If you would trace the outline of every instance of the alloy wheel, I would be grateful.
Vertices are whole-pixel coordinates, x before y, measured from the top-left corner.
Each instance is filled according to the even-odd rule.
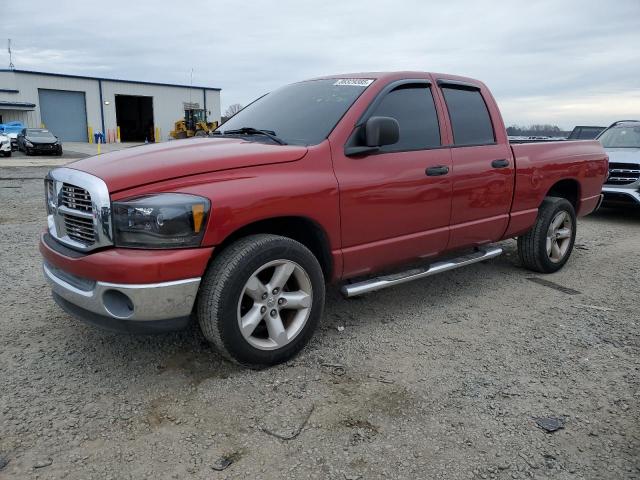
[[[557,213],[553,218],[548,229],[546,239],[546,251],[549,258],[552,262],[557,263],[563,260],[567,253],[571,244],[573,229],[573,224],[571,216],[564,210]]]
[[[303,330],[311,311],[313,291],[309,276],[299,264],[289,260],[281,259],[267,263],[255,271],[248,279],[239,297],[237,312],[238,324],[243,337],[254,347],[261,350],[274,350],[286,346]]]

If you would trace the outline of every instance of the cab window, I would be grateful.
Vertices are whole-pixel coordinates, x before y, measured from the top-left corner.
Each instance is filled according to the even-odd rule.
[[[399,141],[392,145],[388,145],[381,148],[381,152],[391,152],[427,149],[441,146],[439,125],[433,97],[429,87],[409,84],[400,86],[387,94],[371,115],[391,117],[398,121],[400,130]]]
[[[447,87],[442,88],[450,119],[452,125],[454,145],[459,146],[495,144],[495,136],[490,116],[485,102],[479,90],[474,89]]]

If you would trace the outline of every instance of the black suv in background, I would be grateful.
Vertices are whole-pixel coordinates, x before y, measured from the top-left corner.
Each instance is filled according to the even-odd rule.
[[[51,153],[59,156],[62,155],[62,146],[57,137],[48,130],[47,129],[29,128],[25,128],[18,134],[17,141],[19,150],[24,152],[28,155],[39,153]]]
[[[567,138],[569,140],[589,140],[594,139],[607,127],[595,126],[576,126],[572,131]]]

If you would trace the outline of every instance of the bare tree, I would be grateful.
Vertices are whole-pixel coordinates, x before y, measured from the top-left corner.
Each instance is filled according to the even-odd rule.
[[[236,103],[234,104],[229,105],[225,112],[224,117],[229,118],[233,116],[237,113],[243,108],[241,104]]]

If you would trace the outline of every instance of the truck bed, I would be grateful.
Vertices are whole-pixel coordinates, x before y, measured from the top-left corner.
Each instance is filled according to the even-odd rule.
[[[602,177],[607,175],[608,161],[598,141],[592,140],[578,140],[576,141],[530,141],[526,143],[516,143],[510,145],[516,168],[515,191],[512,209],[513,214],[537,209],[544,197],[554,185],[563,180],[569,185],[575,186],[575,204],[577,215],[583,215],[592,211],[599,199],[602,186]]]

